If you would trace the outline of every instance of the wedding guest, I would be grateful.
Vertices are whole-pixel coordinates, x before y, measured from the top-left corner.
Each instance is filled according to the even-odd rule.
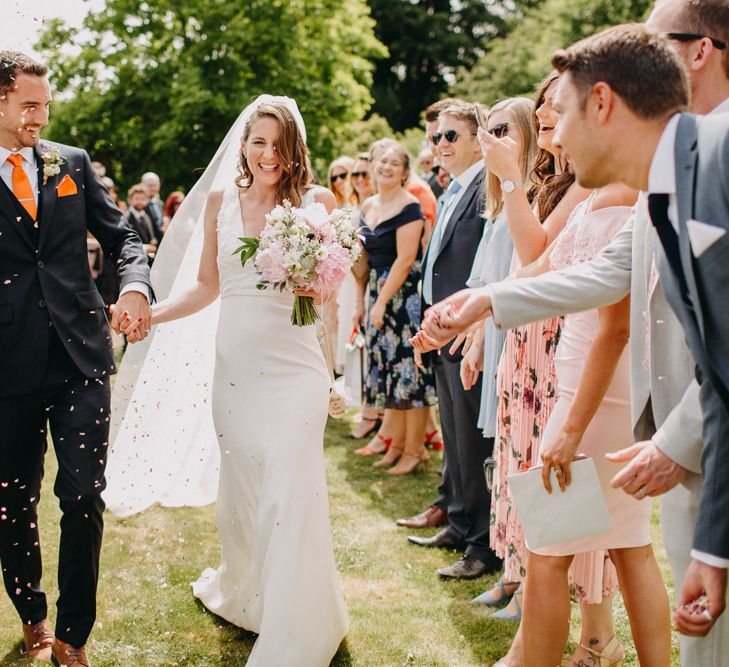
[[[353,165],[352,170],[351,177],[353,189],[357,200],[357,205],[361,206],[367,198],[373,194],[372,180],[369,168],[370,164],[369,161],[370,157],[368,152],[359,153]]]
[[[92,168],[95,172],[99,178],[103,180],[106,175],[106,168],[101,162],[97,161],[92,161],[91,164]]]
[[[329,165],[328,174],[328,186],[335,196],[338,208],[348,207],[353,208],[357,205],[357,198],[352,186],[351,177],[352,168],[354,164],[354,160],[350,157],[346,156],[341,156],[335,160]]]
[[[165,233],[171,221],[185,197],[184,193],[180,191],[173,191],[167,198],[165,202],[163,216],[163,233]]]
[[[393,475],[411,474],[428,457],[423,444],[430,406],[436,402],[432,371],[427,368],[416,368],[410,340],[419,327],[421,310],[417,286],[421,276],[420,243],[424,224],[422,211],[416,199],[405,189],[410,169],[408,154],[397,142],[390,142],[378,155],[372,164],[377,193],[363,203],[361,232],[369,266],[368,307],[366,334],[371,357],[366,379],[366,387],[369,403],[388,410],[378,436],[389,445],[386,454],[375,463],[375,467],[391,466],[387,472]],[[355,317],[363,321],[365,284],[361,284]]]
[[[143,244],[148,257],[153,257],[161,239],[161,231],[159,235],[148,212],[149,198],[147,194],[147,189],[140,183],[131,187],[128,192],[128,210],[124,212],[124,217],[131,227],[139,236]]]
[[[465,554],[453,565],[438,569],[439,576],[446,578],[475,578],[497,570],[501,563],[492,550],[489,541],[489,511],[488,496],[483,473],[483,463],[493,452],[493,439],[485,438],[477,425],[480,402],[481,380],[477,381],[472,391],[465,391],[460,378],[461,354],[445,352],[440,356],[432,355],[435,365],[436,383],[445,450],[446,472],[442,491],[447,503],[447,527],[431,538],[409,537],[410,541],[423,547],[448,547],[465,548]],[[433,137],[441,163],[454,177],[441,207],[424,262],[422,296],[425,304],[432,304],[463,288],[468,278],[484,227],[482,214],[485,173],[481,160],[481,150],[476,134],[478,125],[476,105],[460,102],[447,107],[438,115],[438,127]]]
[[[435,165],[433,153],[429,147],[422,150],[418,156],[419,175],[426,180],[432,175],[432,171]]]
[[[162,237],[164,203],[160,197],[161,184],[160,177],[155,173],[150,171],[143,174],[140,182],[147,192],[149,199],[146,211],[152,221],[155,231],[155,236]]]

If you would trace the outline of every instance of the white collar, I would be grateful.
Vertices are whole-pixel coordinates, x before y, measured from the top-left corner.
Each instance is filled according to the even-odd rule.
[[[25,147],[18,151],[12,151],[4,147],[0,146],[0,166],[2,166],[7,160],[10,155],[15,154],[20,154],[23,158],[31,167],[35,167],[36,164],[34,151],[32,147]]]
[[[676,113],[668,122],[660,139],[651,163],[648,182],[648,192],[654,194],[676,194],[675,169],[675,141],[680,114]]]
[[[723,101],[711,111],[708,115],[711,115],[719,113],[729,112],[729,97]]]
[[[455,180],[457,180],[461,186],[461,190],[465,191],[483,168],[482,160],[478,160],[458,176]]]

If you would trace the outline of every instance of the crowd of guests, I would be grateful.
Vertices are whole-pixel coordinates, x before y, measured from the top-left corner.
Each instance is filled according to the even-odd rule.
[[[173,191],[163,200],[161,196],[161,180],[158,174],[150,171],[143,174],[139,182],[128,189],[126,202],[120,199],[117,185],[107,174],[106,168],[100,161],[94,161],[91,165],[101,181],[106,187],[112,199],[123,214],[125,220],[140,236],[151,266],[158,247],[171,221],[185,197],[182,191]],[[116,269],[105,261],[99,242],[89,233],[87,241],[89,262],[94,280],[106,304],[112,304],[117,301],[119,294],[119,287]]]
[[[444,446],[442,481],[432,504],[418,515],[397,520],[402,527],[440,529],[433,535],[408,537],[416,546],[460,550],[463,556],[437,572],[441,578],[470,579],[502,571],[498,583],[472,601],[498,610],[490,618],[521,622],[513,644],[498,667],[560,664],[569,629],[570,597],[580,602],[581,639],[570,665],[621,666],[624,653],[613,626],[613,596],[622,592],[640,665],[670,665],[671,627],[668,597],[651,544],[651,496],[661,495],[663,537],[677,587],[692,574],[695,560],[726,569],[726,558],[691,551],[702,488],[702,434],[693,361],[681,326],[662,292],[656,258],[660,239],[648,221],[635,254],[640,211],[650,205],[638,189],[615,183],[589,189],[578,183],[560,132],[582,132],[580,127],[560,128],[562,109],[554,104],[563,71],[582,66],[565,63],[542,82],[532,99],[518,97],[499,101],[487,108],[476,101],[448,98],[424,110],[427,145],[417,157],[419,177],[402,145],[388,138],[373,143],[368,153],[332,162],[327,179],[339,206],[351,208],[365,251],[327,324],[345,343],[352,335],[351,323],[364,334],[363,408],[354,436],[372,438],[357,454],[383,455],[373,464],[393,474],[410,474],[428,458],[427,443],[441,437],[434,425],[436,405]],[[529,550],[506,477],[544,464],[544,486],[569,485],[570,463],[578,453],[593,458],[613,527],[608,533]],[[687,72],[693,114],[729,113],[729,9],[722,0],[659,0],[647,25],[667,37]],[[489,286],[494,319],[479,318],[455,339],[438,340],[419,330],[424,312],[465,289]],[[698,607],[709,627],[688,627],[680,610],[673,623],[681,630],[681,664],[729,666],[729,619]],[[619,247],[627,247],[627,270],[612,280],[614,296],[592,295],[580,281],[594,272],[596,284],[612,284],[604,266],[621,266],[614,258]],[[639,91],[628,104],[666,105],[665,85]],[[630,32],[638,55],[659,48]],[[616,76],[629,98],[631,72]],[[721,613],[725,599],[711,601]]]

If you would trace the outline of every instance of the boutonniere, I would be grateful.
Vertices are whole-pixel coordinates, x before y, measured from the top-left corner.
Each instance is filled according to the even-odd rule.
[[[59,150],[55,147],[46,147],[41,154],[43,162],[43,185],[46,185],[49,177],[54,176],[59,174],[61,170],[61,165],[64,165],[64,160]]]

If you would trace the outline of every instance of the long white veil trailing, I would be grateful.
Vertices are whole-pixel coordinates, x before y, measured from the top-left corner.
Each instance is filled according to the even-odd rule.
[[[121,363],[112,394],[111,447],[106,473],[107,483],[104,498],[110,510],[121,517],[142,511],[156,502],[169,506],[200,506],[214,501],[217,491],[220,459],[211,410],[211,393],[215,360],[215,339],[220,299],[193,316],[154,327],[145,341],[129,346]],[[262,103],[281,102],[291,111],[305,140],[305,126],[295,101],[287,97],[261,95],[241,113],[227,134],[201,177],[180,206],[157,253],[151,273],[152,282],[158,301],[180,294],[195,282],[203,244],[203,222],[207,195],[212,190],[222,190],[235,179],[241,140],[248,120]]]

